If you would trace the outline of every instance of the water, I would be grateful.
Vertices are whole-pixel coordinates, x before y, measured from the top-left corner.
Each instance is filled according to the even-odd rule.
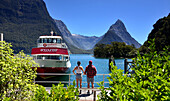
[[[109,63],[109,59],[99,58],[92,57],[94,56],[91,54],[72,54],[70,55],[71,67],[69,73],[69,74],[73,74],[72,70],[73,70],[76,65],[77,67],[77,61],[80,61],[81,63],[81,65],[85,71],[86,66],[88,65],[90,60],[94,61],[93,62],[94,67],[95,66],[97,70],[97,74],[108,74],[110,73],[108,65]],[[118,68],[119,69],[125,70],[124,69],[124,59],[115,59],[116,65]],[[94,77],[95,82],[99,82],[103,81],[103,75],[98,75]],[[64,79],[62,80],[64,81],[68,80],[68,76],[59,76],[57,77],[61,79],[58,80]],[[76,79],[75,75],[71,75],[70,80],[72,83],[75,79],[76,81]],[[87,80],[86,75],[83,75],[83,77],[82,82],[86,82]],[[109,82],[107,78],[110,75],[108,75],[104,77],[104,81],[107,82]],[[53,79],[57,79],[55,76],[54,78],[46,79],[47,81],[51,81]],[[87,87],[87,83],[82,83],[82,87]],[[107,87],[110,85],[107,83],[103,86]],[[94,84],[95,87],[99,87],[97,83]]]
[[[92,60],[93,64],[96,68],[97,70],[97,74],[109,74],[110,72],[108,65],[109,63],[109,59],[101,58],[96,58],[92,56],[94,55],[90,54],[71,54],[70,56],[70,60],[72,65],[70,69],[71,73],[70,71],[70,74],[73,74],[72,70],[73,70],[76,65],[77,67],[77,61],[80,61],[81,63],[81,65],[85,71],[86,66],[88,65],[90,60]],[[124,59],[115,59],[116,65],[117,67],[118,65],[118,69],[122,69],[123,71],[124,67]],[[99,82],[103,81],[103,75],[98,75],[94,77],[95,82]],[[86,75],[83,75],[83,77],[82,81],[85,82],[87,81]],[[107,78],[110,75],[106,75],[104,79],[105,82],[109,82]],[[75,80],[75,75],[72,75],[71,77],[71,81]],[[87,87],[87,84],[85,83],[82,84],[83,87]],[[99,87],[97,83],[94,84],[95,87]],[[108,83],[103,86],[107,87],[109,86],[109,85]]]

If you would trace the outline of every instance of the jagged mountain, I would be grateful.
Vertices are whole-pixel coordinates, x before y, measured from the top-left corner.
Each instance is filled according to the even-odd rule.
[[[128,45],[130,45],[134,44],[136,48],[138,48],[142,45],[140,44],[133,38],[131,36],[127,31],[125,26],[121,20],[117,20],[116,23],[111,26],[107,32],[106,34],[105,32],[103,39],[102,39],[97,43],[99,44],[103,43],[104,44],[111,44],[111,42],[115,41],[120,42],[124,42]]]
[[[61,32],[62,35],[64,39],[68,45],[71,45],[78,48],[78,49],[85,50],[93,50],[94,46],[97,44],[102,44],[100,43],[107,44],[111,44],[111,42],[115,41],[120,42],[124,42],[129,45],[130,45],[134,44],[135,46],[135,47],[139,48],[141,45],[133,38],[131,36],[127,31],[122,21],[121,20],[117,20],[115,24],[113,24],[107,32],[107,33],[100,37],[93,36],[91,37],[75,34],[71,34],[69,30],[67,28],[65,24],[60,20],[55,20],[57,26]],[[73,48],[71,47],[70,47],[71,49]]]
[[[86,50],[90,50],[93,49],[96,44],[102,37],[91,36],[91,37],[81,35],[75,34],[71,34],[69,30],[67,28],[65,24],[60,20],[53,20],[55,21],[57,26],[61,32],[61,33],[63,37],[66,42],[67,43],[71,44],[76,47],[80,49]]]
[[[60,34],[60,32],[58,28],[56,26],[54,21],[50,16],[48,12],[45,4],[43,0],[0,0],[0,32],[3,33],[4,33],[4,40],[8,42],[12,43],[15,54],[22,50],[24,50],[25,53],[30,53],[32,48],[32,47],[36,47],[37,38],[41,35],[45,35],[50,34],[51,29],[52,30],[59,34]]]

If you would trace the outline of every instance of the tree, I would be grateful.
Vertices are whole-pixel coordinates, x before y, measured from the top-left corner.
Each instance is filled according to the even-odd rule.
[[[129,57],[136,56],[136,51],[135,53],[136,48],[130,45],[127,45],[123,42],[113,42],[110,44],[105,44],[107,45],[103,44],[99,44],[95,46],[94,51],[94,56],[97,57],[107,58],[111,57],[112,54],[113,56],[118,58],[123,57]],[[132,51],[134,52],[131,52]]]

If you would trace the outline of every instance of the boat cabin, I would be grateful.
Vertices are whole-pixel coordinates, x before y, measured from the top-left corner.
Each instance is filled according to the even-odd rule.
[[[66,44],[64,43],[63,42],[62,37],[60,36],[40,36],[38,40],[37,41],[37,47],[52,47],[63,48],[67,48]]]

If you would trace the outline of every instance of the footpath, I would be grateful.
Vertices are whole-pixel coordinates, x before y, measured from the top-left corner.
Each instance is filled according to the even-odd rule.
[[[92,92],[92,90],[90,90],[90,94],[87,94],[88,89],[87,91],[86,88],[84,88],[81,90],[81,94],[79,94],[79,99],[80,97],[79,101],[96,101],[98,99],[97,96],[101,91],[96,88],[93,90],[97,90],[95,91],[97,92],[93,91],[93,95]],[[51,87],[46,87],[46,92],[47,90],[50,94],[50,91]]]

